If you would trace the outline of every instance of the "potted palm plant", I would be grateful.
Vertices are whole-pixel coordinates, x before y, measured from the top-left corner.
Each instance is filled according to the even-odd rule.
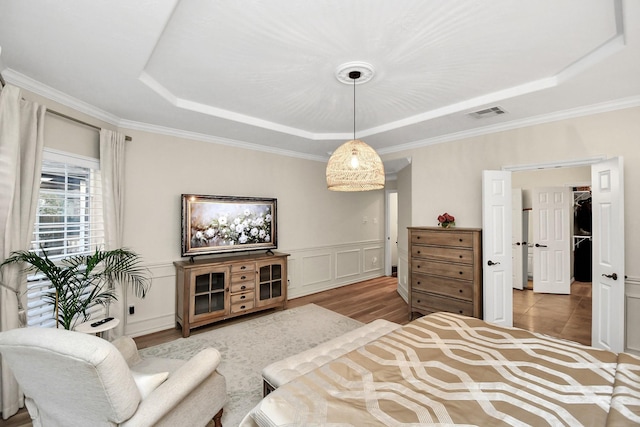
[[[144,298],[149,289],[151,283],[146,268],[142,267],[139,255],[126,249],[118,249],[106,251],[97,249],[93,254],[70,256],[58,262],[53,262],[43,249],[43,256],[31,251],[15,251],[0,265],[0,269],[7,264],[18,263],[29,264],[23,271],[41,273],[51,282],[54,292],[43,297],[54,306],[57,324],[66,329],[72,329],[76,320],[81,319],[85,321],[89,319],[89,309],[98,304],[107,306],[112,300],[117,300],[115,285],[120,282],[124,288],[131,285],[134,293],[139,297]]]

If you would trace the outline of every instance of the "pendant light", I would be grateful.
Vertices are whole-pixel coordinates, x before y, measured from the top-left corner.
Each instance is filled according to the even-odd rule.
[[[351,71],[348,75],[353,80],[354,98],[354,121],[353,140],[347,141],[335,150],[328,162],[326,170],[326,178],[328,190],[346,192],[375,190],[384,188],[385,176],[383,163],[375,150],[364,142],[356,139],[355,124],[355,91],[356,81],[361,75],[361,71]]]

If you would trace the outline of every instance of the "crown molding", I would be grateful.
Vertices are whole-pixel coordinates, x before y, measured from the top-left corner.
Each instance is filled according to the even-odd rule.
[[[263,152],[267,153],[316,161],[325,162],[328,157],[314,155],[282,149],[231,139],[220,137],[189,131],[132,121],[126,120],[120,120],[118,127],[126,129],[142,131],[152,133],[217,144]]]
[[[171,128],[122,119],[94,106],[41,83],[10,68],[6,68],[1,72],[7,83],[17,86],[78,111],[82,113],[118,127],[219,144],[285,156],[323,162],[327,161],[330,156],[321,156],[270,147],[257,144]],[[529,118],[512,121],[420,140],[391,147],[377,150],[380,155],[420,148],[431,145],[511,130],[562,120],[640,106],[640,96],[634,96],[593,105],[541,115]]]
[[[80,112],[86,114],[104,122],[117,126],[121,119],[114,115],[51,87],[43,84],[14,70],[8,68],[3,71],[3,75],[8,83],[22,88]]]
[[[540,115],[534,117],[506,122],[487,126],[466,131],[458,132],[398,145],[388,148],[377,150],[380,155],[387,154],[413,149],[420,148],[431,145],[469,138],[495,133],[562,120],[603,113],[640,106],[640,96],[635,96],[606,102],[589,106]]]

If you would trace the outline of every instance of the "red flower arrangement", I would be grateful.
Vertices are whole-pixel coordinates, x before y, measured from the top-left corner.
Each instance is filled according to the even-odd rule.
[[[455,217],[445,212],[444,214],[438,216],[438,225],[443,227],[444,228],[448,228],[455,225]]]

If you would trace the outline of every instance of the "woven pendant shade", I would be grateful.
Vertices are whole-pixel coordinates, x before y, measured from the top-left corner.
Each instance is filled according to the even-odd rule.
[[[328,190],[348,192],[376,190],[384,188],[385,180],[384,166],[379,156],[375,150],[361,140],[354,139],[349,141],[338,147],[329,159],[326,170],[326,176]]]

